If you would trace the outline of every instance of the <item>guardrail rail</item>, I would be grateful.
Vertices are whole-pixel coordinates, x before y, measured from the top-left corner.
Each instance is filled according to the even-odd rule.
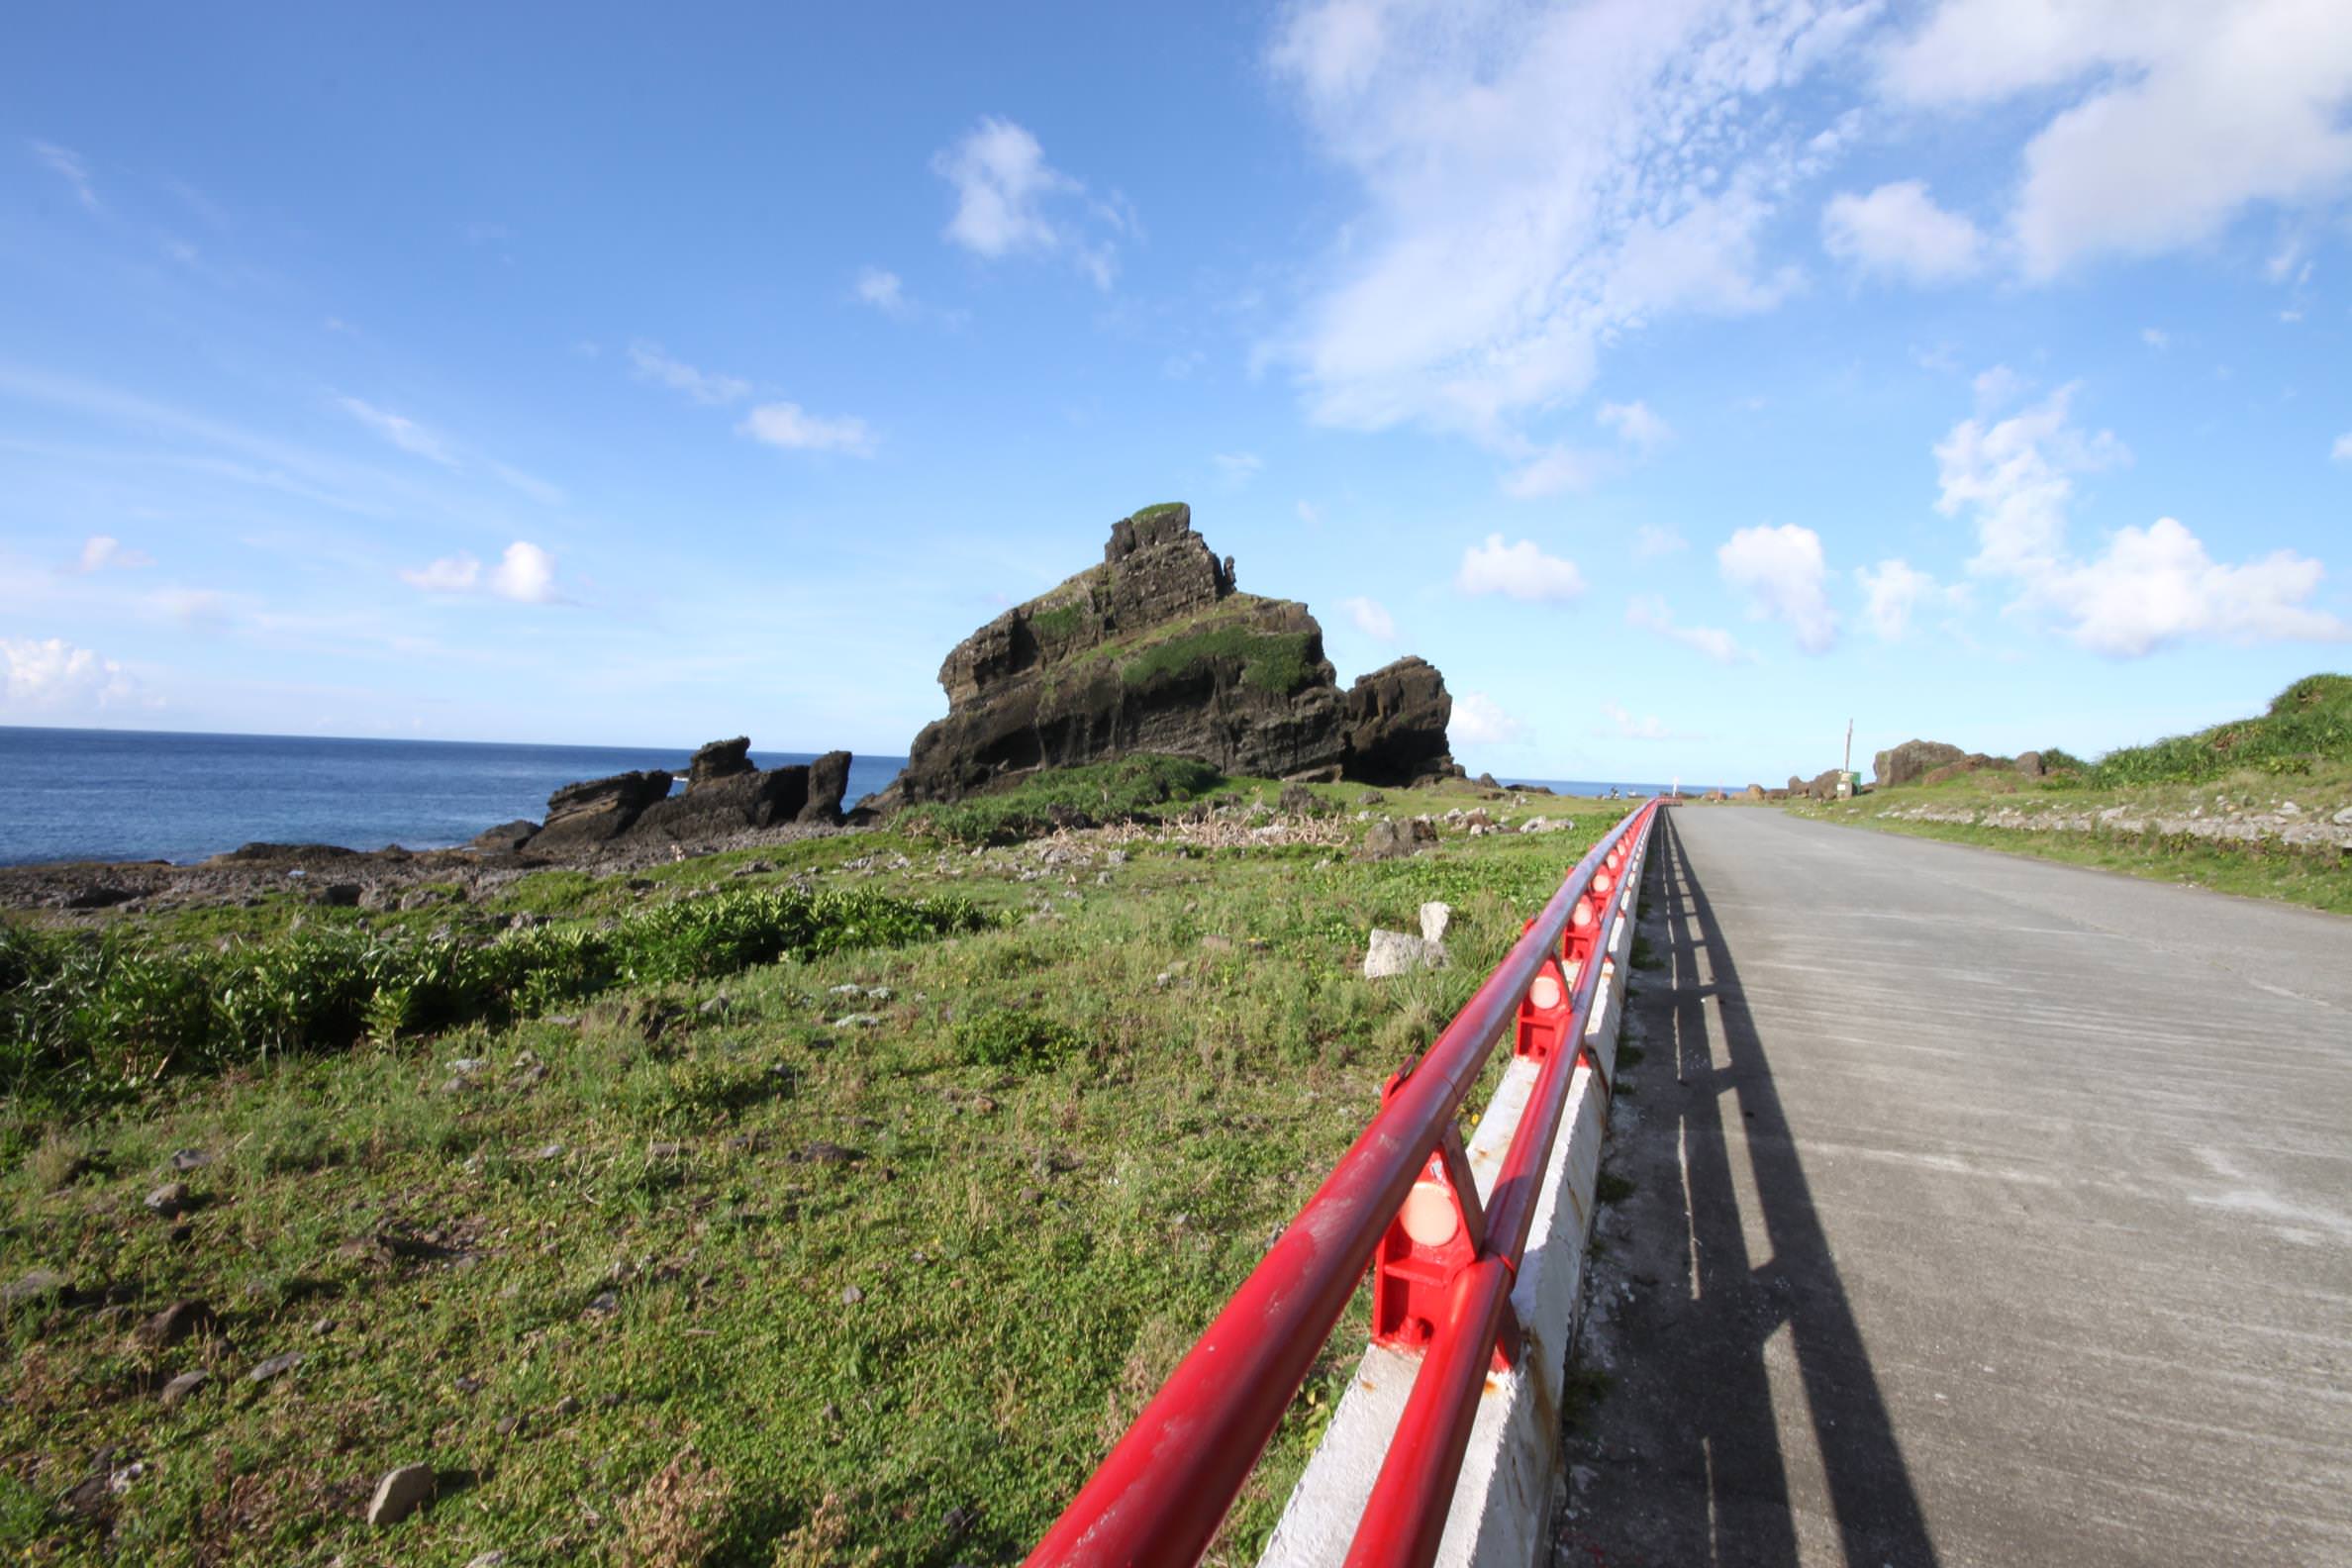
[[[1514,946],[1422,1055],[1389,1080],[1378,1112],[1027,1559],[1031,1568],[1102,1564],[1188,1568],[1204,1553],[1368,1268],[1373,1271],[1372,1342],[1421,1361],[1343,1559],[1348,1565],[1428,1565],[1436,1556],[1489,1372],[1516,1367],[1528,1345],[1512,1295],[1557,1160],[1554,1147],[1572,1092],[1597,1084],[1605,1106],[1610,1067],[1589,1036],[1615,966],[1606,959],[1629,930],[1640,865],[1661,802],[1653,799],[1628,814],[1583,856]],[[1483,1197],[1455,1122],[1462,1103],[1507,1030],[1526,1094]]]

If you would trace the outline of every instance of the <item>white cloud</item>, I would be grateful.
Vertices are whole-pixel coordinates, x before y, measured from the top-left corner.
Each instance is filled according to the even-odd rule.
[[[1635,559],[1649,559],[1676,553],[1688,548],[1687,542],[1678,532],[1670,528],[1649,524],[1642,524],[1636,529],[1633,551]]]
[[[795,450],[838,452],[857,457],[872,457],[878,445],[878,438],[864,420],[853,417],[823,417],[811,415],[796,403],[780,402],[753,407],[738,428],[741,433],[765,443]]]
[[[1884,184],[1864,196],[1841,192],[1829,201],[1822,214],[1822,240],[1827,253],[1867,275],[1925,285],[1955,282],[1976,274],[1984,264],[1987,244],[1974,223],[1935,204],[1921,181],[1911,180]]]
[[[400,449],[445,466],[455,466],[457,459],[445,441],[438,435],[407,418],[375,407],[359,399],[345,396],[335,399],[337,406]]]
[[[735,376],[704,371],[667,355],[658,343],[640,341],[632,343],[629,352],[638,377],[686,395],[698,403],[716,406],[736,402],[752,392],[751,382]]]
[[[534,500],[545,505],[560,505],[565,498],[561,489],[533,475],[500,462],[488,461],[486,465],[489,471],[503,483]]]
[[[1602,714],[1611,721],[1615,734],[1621,738],[1648,739],[1674,739],[1661,720],[1654,716],[1647,716],[1637,719],[1624,707],[1615,701],[1605,701],[1601,706]]]
[[[1793,630],[1799,648],[1811,653],[1823,652],[1834,644],[1838,627],[1825,595],[1826,568],[1819,538],[1813,530],[1793,524],[1776,527],[1758,526],[1736,531],[1716,552],[1718,567],[1725,582],[1748,595],[1754,615],[1785,621]]]
[[[2054,95],[2068,105],[2042,126],[2023,151],[2023,177],[2009,220],[2027,276],[2045,280],[2098,253],[2151,253],[2205,241],[2254,203],[2310,204],[2333,199],[2352,181],[2352,29],[2331,0],[2161,0],[2054,5],[2044,0],[1944,0],[1925,25],[1883,54],[1882,87],[1899,105],[1958,109],[1995,105],[2025,93]]]
[[[508,546],[499,564],[488,571],[486,582],[487,590],[497,596],[518,602],[540,604],[557,602],[559,598],[554,581],[555,569],[553,556],[541,547],[519,539]]]
[[[1974,377],[1971,386],[1980,412],[1989,412],[2006,407],[2021,399],[2031,384],[2027,380],[2005,365],[1995,364]]]
[[[2174,518],[2162,518],[2146,531],[2127,527],[2116,532],[2100,557],[2054,574],[2035,591],[2071,622],[2074,639],[2093,650],[2118,656],[2138,656],[2187,637],[2205,637],[2239,642],[2288,640],[2352,641],[2352,626],[2332,615],[2303,606],[2325,575],[2320,562],[2285,549],[2241,566],[2214,563],[2198,538]]]
[[[1969,568],[1984,575],[2030,575],[2047,568],[2063,552],[2067,508],[2074,492],[2070,472],[2091,471],[2129,460],[2129,453],[2109,431],[2087,437],[2070,424],[2070,404],[2078,388],[2070,383],[2015,416],[1989,425],[1978,417],[1961,422],[1933,448],[1938,464],[1940,493],[1935,507],[1947,518],[1972,511],[1980,547]]]
[[[2337,461],[2352,462],[2352,432],[2348,432],[2336,439],[2331,448],[2331,458]]]
[[[1296,513],[1301,522],[1311,527],[1319,527],[1323,520],[1322,508],[1311,502],[1303,499],[1296,502]]]
[[[1566,603],[1580,596],[1584,589],[1583,577],[1572,560],[1548,555],[1529,539],[1506,546],[1500,533],[1489,535],[1484,543],[1466,548],[1455,582],[1461,592],[1473,595],[1501,594],[1520,601]]]
[[[1628,605],[1625,618],[1627,625],[1656,633],[1724,665],[1756,662],[1757,654],[1741,646],[1728,631],[1714,628],[1681,626],[1674,621],[1663,599],[1657,596],[1635,597]]]
[[[1639,400],[1626,403],[1604,402],[1597,411],[1596,418],[1600,424],[1616,433],[1622,441],[1646,454],[1670,440],[1673,433],[1667,423]]]
[[[1212,460],[1225,482],[1234,488],[1244,485],[1264,470],[1265,462],[1259,455],[1247,452],[1214,454]]]
[[[90,180],[85,160],[72,149],[35,139],[28,144],[36,157],[72,186],[79,202],[85,209],[94,212],[102,209]]]
[[[1527,735],[1527,727],[1483,692],[1468,692],[1455,701],[1448,727],[1450,741],[1472,744],[1504,744],[1519,741]]]
[[[45,639],[0,637],[0,709],[13,713],[89,711],[140,702],[139,686],[118,662],[55,637]]]
[[[2150,327],[2142,330],[2140,335],[2142,342],[2150,347],[2159,351],[2167,349],[2170,344],[2170,335],[2162,329]]]
[[[93,535],[85,540],[74,568],[80,574],[90,574],[105,569],[133,569],[153,566],[153,557],[142,551],[124,548],[113,536]]]
[[[403,581],[426,592],[449,594],[480,592],[519,603],[551,604],[564,602],[555,581],[555,561],[550,552],[531,541],[517,540],[506,547],[499,562],[487,568],[469,552],[437,559],[424,568],[399,572]]]
[[[1947,516],[1968,515],[1981,546],[1970,569],[2016,585],[2015,608],[2049,613],[2080,645],[2114,656],[2135,657],[2185,638],[2207,637],[2238,642],[2352,639],[2352,625],[2306,604],[2325,576],[2320,562],[2284,549],[2239,566],[2216,563],[2194,533],[2174,518],[2161,518],[2148,529],[2120,528],[2098,556],[2084,560],[2072,553],[2067,538],[2073,474],[2119,460],[2121,446],[2108,432],[2087,438],[2069,419],[2070,386],[2041,403],[1988,429],[1979,420],[1962,421],[1935,448],[1941,485],[1937,508]]]
[[[895,273],[870,266],[861,270],[853,286],[854,298],[892,317],[904,318],[912,313],[912,303],[906,296],[901,278]]]
[[[1913,613],[1923,605],[1951,596],[1952,591],[1940,587],[1933,577],[1912,567],[1900,558],[1889,558],[1872,567],[1856,568],[1855,576],[1865,595],[1865,620],[1877,637],[1883,641],[1899,641],[1908,635]]]
[[[449,593],[470,591],[479,584],[481,573],[481,561],[470,554],[461,553],[456,556],[438,558],[422,569],[402,569],[399,574],[404,582],[427,592]]]
[[[1313,418],[1323,424],[1375,430],[1413,421],[1467,434],[1517,455],[1518,424],[1586,388],[1603,342],[1672,313],[1738,314],[1771,308],[1796,285],[1795,274],[1760,264],[1762,235],[1795,184],[1829,154],[1763,100],[1799,82],[1853,30],[1865,8],[1702,5],[1463,6],[1442,0],[1314,0],[1290,10],[1268,54],[1273,74],[1291,89],[1325,152],[1360,184],[1365,210],[1345,225],[1304,312],[1267,355],[1293,368]]]
[[[1376,600],[1362,596],[1354,596],[1343,601],[1343,606],[1357,630],[1374,639],[1384,642],[1395,641],[1396,628],[1391,613]]]
[[[1503,486],[1507,493],[1518,499],[1538,499],[1589,486],[1598,474],[1598,463],[1591,454],[1563,445],[1554,445],[1542,450],[1504,479]]]
[[[956,209],[944,231],[945,239],[991,260],[1015,253],[1065,254],[1099,287],[1108,289],[1116,274],[1116,245],[1098,236],[1103,229],[1122,236],[1137,233],[1132,207],[1117,194],[1108,202],[1084,201],[1084,184],[1049,164],[1035,136],[1016,122],[987,116],[958,143],[934,155],[931,169],[956,190]]]

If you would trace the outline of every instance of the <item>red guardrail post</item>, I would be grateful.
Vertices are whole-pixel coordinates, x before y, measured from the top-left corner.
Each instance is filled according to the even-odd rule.
[[[1486,1213],[1481,1214],[1452,1121],[1499,1034],[1523,1017],[1522,1004],[1546,970],[1573,993],[1543,1011],[1570,1015],[1552,1023],[1579,1038],[1600,977],[1591,942],[1604,934],[1616,901],[1587,897],[1597,877],[1622,868],[1630,834],[1647,831],[1654,802],[1628,815],[1583,857],[1509,953],[1412,1070],[1392,1081],[1383,1106],[1028,1558],[1028,1564],[1189,1565],[1197,1563],[1408,1197],[1426,1185],[1408,1243],[1446,1265],[1446,1299],[1421,1312],[1426,1293],[1411,1294],[1404,1321],[1427,1321],[1433,1338],[1407,1414],[1446,1390],[1461,1395],[1415,1424],[1413,1474],[1444,1480],[1428,1519],[1377,1496],[1385,1517],[1413,1518],[1432,1553],[1475,1407],[1475,1391],[1509,1319],[1508,1298],[1577,1050],[1549,1049],[1535,1088],[1556,1103],[1529,1102],[1541,1146],[1522,1120]],[[1570,931],[1582,932],[1585,960],[1569,976],[1557,959],[1578,957]],[[1382,1483],[1401,1461],[1394,1447]]]

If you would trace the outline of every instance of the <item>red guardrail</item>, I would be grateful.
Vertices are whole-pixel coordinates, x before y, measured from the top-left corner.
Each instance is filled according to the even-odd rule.
[[[1429,1564],[1437,1546],[1488,1366],[1516,1356],[1519,1338],[1509,1301],[1573,1075],[1603,967],[1592,959],[1628,888],[1618,885],[1623,867],[1650,831],[1658,801],[1633,810],[1582,858],[1516,944],[1422,1056],[1390,1081],[1381,1109],[1027,1559],[1029,1568],[1081,1564],[1190,1568],[1206,1549],[1367,1268],[1375,1269],[1374,1338],[1426,1355],[1348,1554],[1348,1564]],[[1506,1026],[1516,1024],[1515,1054],[1541,1061],[1535,1086],[1483,1215],[1454,1119]]]

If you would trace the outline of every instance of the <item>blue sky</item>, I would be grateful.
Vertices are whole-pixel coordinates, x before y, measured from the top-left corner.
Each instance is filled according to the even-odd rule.
[[[0,78],[0,722],[673,745],[747,731],[762,747],[896,752],[944,706],[934,670],[971,628],[1095,559],[1112,519],[1177,498],[1249,589],[1308,601],[1344,679],[1412,650],[1438,662],[1456,695],[1455,753],[1474,769],[1547,777],[1768,780],[1832,764],[1849,716],[1860,754],[1917,734],[1996,751],[2059,742],[2090,751],[2245,713],[2303,672],[2346,666],[2352,613],[2352,18],[2336,0],[1866,5],[1645,0],[1546,7],[1332,0],[1295,7],[436,8],[240,7],[235,15],[47,7],[16,19]]]

